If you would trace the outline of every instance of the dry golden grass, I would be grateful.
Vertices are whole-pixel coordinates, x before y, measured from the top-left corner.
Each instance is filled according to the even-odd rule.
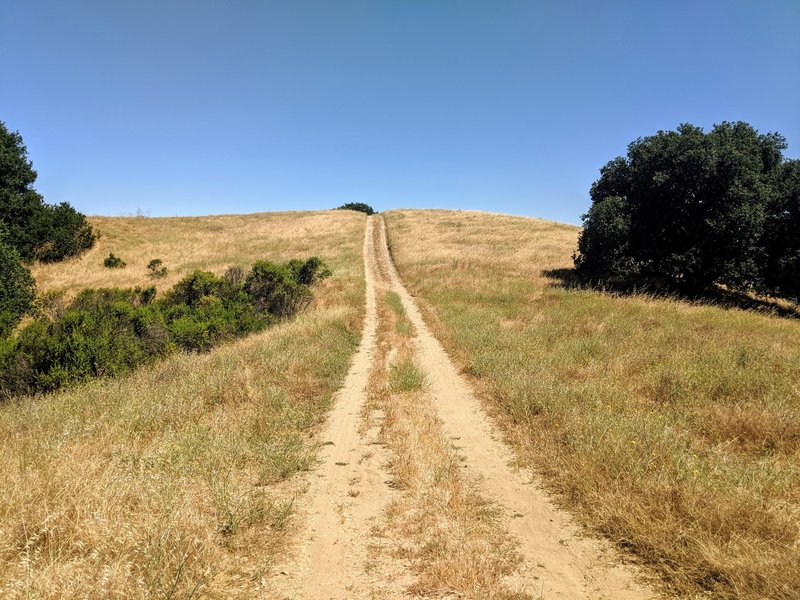
[[[152,218],[132,217],[125,218],[91,217],[89,221],[101,237],[94,248],[77,258],[54,264],[36,265],[33,270],[39,292],[56,291],[75,292],[86,287],[124,287],[156,285],[160,289],[167,289],[188,273],[200,269],[221,274],[227,267],[236,265],[247,269],[256,259],[265,258],[281,261],[293,258],[327,254],[326,259],[334,261],[339,259],[335,241],[341,238],[343,228],[349,230],[363,217],[351,211],[320,211],[310,212],[265,213],[200,217]],[[146,267],[149,261],[155,258],[160,258],[169,271],[164,279],[152,279]],[[111,251],[128,263],[124,269],[109,269],[103,266],[103,260]]]
[[[313,462],[314,440],[309,437],[326,412],[333,392],[340,386],[360,335],[364,291],[362,259],[364,215],[340,211],[332,212],[179,219],[93,219],[104,235],[98,248],[78,261],[36,268],[41,289],[73,292],[85,286],[148,284],[144,266],[150,258],[161,257],[171,270],[170,278],[156,283],[160,288],[194,267],[218,271],[232,264],[248,265],[260,257],[279,260],[318,254],[328,262],[335,274],[315,290],[315,304],[296,319],[204,355],[178,354],[124,378],[95,381],[85,386],[39,398],[23,398],[0,406],[0,595],[4,598],[254,598],[263,592],[263,581],[286,536],[298,483],[291,477]],[[121,271],[108,271],[99,264],[109,251],[122,255],[129,267]]]
[[[393,452],[391,467],[394,483],[402,493],[387,509],[387,523],[381,532],[392,556],[410,564],[415,580],[408,591],[418,597],[453,597],[475,599],[524,599],[530,596],[511,592],[506,584],[506,578],[513,573],[521,561],[516,542],[505,529],[499,509],[481,495],[475,482],[463,474],[461,457],[444,434],[441,423],[435,415],[423,372],[416,364],[410,338],[411,326],[405,316],[398,295],[392,292],[379,292],[379,331],[378,354],[370,379],[370,408],[379,410],[383,416],[381,438]]]
[[[642,296],[619,297],[597,291],[563,289],[543,272],[571,266],[578,228],[545,221],[469,212],[437,211],[394,211],[386,215],[393,253],[402,276],[421,302],[432,327],[504,427],[521,460],[541,472],[550,488],[590,526],[639,556],[659,573],[671,594],[725,598],[798,598],[800,579],[800,321]]]

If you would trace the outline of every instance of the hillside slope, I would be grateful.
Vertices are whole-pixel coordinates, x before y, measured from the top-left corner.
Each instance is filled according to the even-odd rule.
[[[361,253],[365,216],[345,211],[172,219],[91,219],[103,237],[95,249],[76,260],[34,269],[40,290],[73,293],[87,286],[155,285],[162,290],[196,267],[219,272],[232,265],[248,266],[258,259],[284,260],[317,254],[330,265],[334,275],[316,288],[313,306],[294,320],[202,355],[179,354],[123,378],[100,380],[71,390],[37,398],[23,398],[0,405],[0,595],[4,598],[237,598],[254,598],[264,593],[264,578],[291,529],[294,496],[302,490],[296,474],[312,466],[317,443],[312,435],[328,410],[333,392],[341,385],[360,335],[364,293]],[[168,277],[153,281],[144,267],[151,258],[161,258],[170,271]],[[129,263],[125,269],[108,270],[101,261],[111,251]]]
[[[428,323],[466,374],[505,431],[520,460],[540,472],[547,486],[588,525],[652,566],[672,593],[730,598],[795,598],[800,585],[800,536],[797,517],[800,498],[800,321],[640,296],[619,297],[597,291],[566,289],[558,284],[558,269],[569,268],[579,229],[540,220],[458,211],[392,211],[386,215],[393,257],[406,284],[422,304]]]

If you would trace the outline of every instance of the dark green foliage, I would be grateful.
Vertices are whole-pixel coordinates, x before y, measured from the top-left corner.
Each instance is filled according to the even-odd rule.
[[[35,283],[29,272],[22,263],[17,252],[3,241],[4,234],[0,231],[0,281],[0,338],[6,337],[19,322],[22,317],[31,309],[35,296]]]
[[[319,257],[314,256],[304,261],[296,259],[291,260],[288,264],[293,276],[297,282],[303,285],[312,285],[330,276],[331,272]]]
[[[179,282],[165,297],[161,304],[170,333],[176,344],[186,350],[205,351],[225,340],[263,329],[276,320],[278,315],[261,309],[245,291],[242,281],[234,282],[225,277],[218,277],[211,272],[196,271]]]
[[[766,251],[767,259],[764,271],[764,282],[766,289],[771,290],[780,295],[790,298],[800,299],[800,160],[788,160],[783,164],[775,187],[776,191],[772,201],[767,208],[766,227]]]
[[[162,278],[166,276],[168,272],[167,267],[163,265],[163,261],[160,259],[153,259],[148,263],[147,268],[150,272],[150,276],[154,278]]]
[[[591,278],[636,280],[642,277],[661,286],[697,292],[722,284],[734,290],[779,293],[797,296],[797,288],[786,282],[797,275],[798,206],[796,200],[796,167],[782,157],[786,142],[779,134],[761,134],[744,122],[718,124],[708,133],[687,123],[674,130],[639,139],[629,145],[627,157],[619,157],[608,163],[591,189],[592,206],[586,215],[575,261],[578,273]]]
[[[8,235],[7,243],[15,248],[24,260],[38,259],[46,262],[55,261],[77,254],[93,245],[95,236],[84,215],[76,211],[68,204],[48,205],[33,187],[37,175],[27,157],[27,150],[18,132],[9,132],[4,123],[0,121],[0,222],[5,225]]]
[[[155,289],[142,290],[137,288],[132,290],[111,289],[87,290],[79,294],[70,306],[56,319],[41,318],[22,330],[15,340],[16,345],[14,356],[6,358],[13,360],[0,372],[0,395],[36,391],[48,391],[96,377],[119,375],[168,353],[172,347],[162,316],[157,308],[151,304]]]
[[[305,307],[310,300],[310,291],[307,285],[303,285],[295,278],[294,271],[289,265],[283,265],[265,261],[259,261],[253,265],[253,268],[246,278],[244,284],[244,289],[258,310],[281,316],[288,316]]]
[[[628,277],[638,274],[638,265],[630,258],[629,247],[630,227],[630,215],[624,198],[617,196],[607,196],[591,205],[589,212],[585,217],[584,229],[581,235],[579,263],[583,270],[593,273],[603,273],[611,277]]]
[[[31,188],[37,177],[37,173],[33,168],[31,163],[27,158],[27,150],[19,133],[9,131],[4,123],[0,120],[0,189],[18,192],[23,192]]]
[[[53,262],[61,260],[67,257],[74,256],[93,246],[96,237],[91,227],[87,222],[85,216],[78,212],[67,203],[61,203],[54,206],[43,204],[44,210],[40,211],[36,220],[40,233],[34,249],[34,258],[44,262]]]
[[[123,268],[127,265],[121,258],[110,252],[109,256],[104,259],[103,264],[106,268],[110,268],[114,269],[119,268]]]
[[[120,375],[178,349],[193,351],[206,351],[225,341],[264,329],[282,317],[289,317],[307,304],[311,297],[310,285],[331,274],[323,262],[315,257],[309,260],[278,264],[263,261],[257,262],[249,273],[235,267],[228,270],[223,278],[209,272],[197,271],[184,278],[159,300],[155,299],[155,288],[85,290],[65,307],[58,298],[48,296],[41,299],[38,319],[11,338],[0,339],[0,398],[26,393],[47,391],[96,377]]]
[[[171,306],[181,306],[194,307],[198,305],[203,298],[210,297],[221,297],[226,284],[225,280],[217,276],[210,272],[200,271],[197,270],[177,283],[167,295],[165,299],[165,303]]]
[[[364,203],[347,203],[338,207],[337,209],[346,210],[350,210],[362,212],[366,213],[367,215],[371,215],[375,214],[374,209],[370,206]]]

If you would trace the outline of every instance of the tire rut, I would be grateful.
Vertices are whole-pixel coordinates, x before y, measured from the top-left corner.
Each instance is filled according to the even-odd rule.
[[[304,523],[300,542],[288,562],[276,569],[273,592],[282,598],[299,598],[313,600],[339,600],[374,597],[374,590],[384,587],[379,572],[366,573],[369,558],[370,530],[393,492],[385,484],[390,478],[385,467],[388,461],[387,450],[376,443],[378,432],[376,427],[361,431],[362,414],[367,398],[367,385],[374,358],[377,329],[373,221],[369,220],[366,226],[363,252],[366,284],[366,309],[362,338],[343,385],[336,395],[327,421],[319,436],[322,443],[318,453],[319,466],[311,473],[307,493],[299,502],[299,518]]]
[[[654,593],[641,583],[641,576],[633,566],[623,564],[621,558],[608,542],[584,536],[569,514],[557,508],[529,472],[512,468],[513,454],[510,448],[502,441],[472,390],[426,325],[416,304],[402,283],[389,251],[384,219],[379,216],[380,226],[376,242],[380,268],[390,279],[391,289],[399,295],[407,315],[415,330],[414,344],[418,361],[428,376],[436,410],[448,436],[457,443],[460,452],[466,459],[466,467],[479,477],[486,497],[497,502],[507,511],[510,531],[518,538],[525,563],[515,577],[529,593],[535,591],[545,598],[592,598],[637,599],[654,597]]]

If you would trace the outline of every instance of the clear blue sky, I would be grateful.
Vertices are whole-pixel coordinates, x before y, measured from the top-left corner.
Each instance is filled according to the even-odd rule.
[[[49,202],[68,201],[85,213],[117,215],[143,210],[154,216],[327,208],[349,201],[365,201],[376,208],[431,207],[478,209],[537,216],[575,223],[588,206],[588,188],[605,162],[622,153],[634,138],[689,122],[708,128],[722,120],[747,120],[762,132],[778,130],[788,138],[790,157],[800,155],[800,0],[587,1],[303,0],[232,2],[198,0],[72,1],[4,0],[0,5],[0,120],[22,133],[39,176],[37,187]]]

